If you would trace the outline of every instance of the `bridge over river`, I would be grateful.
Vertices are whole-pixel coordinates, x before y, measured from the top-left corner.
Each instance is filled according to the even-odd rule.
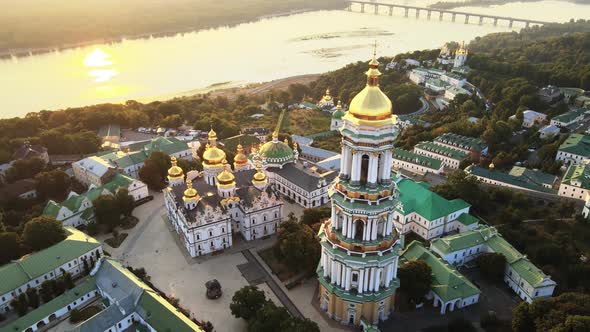
[[[348,10],[353,12],[353,5],[360,5],[360,12],[365,13],[367,7],[373,10],[374,14],[379,14],[379,9],[382,7],[388,8],[390,17],[392,16],[395,9],[403,9],[405,18],[409,16],[410,11],[414,12],[416,18],[419,18],[421,13],[426,13],[428,19],[430,20],[433,13],[438,15],[440,21],[442,21],[445,15],[447,16],[451,16],[452,22],[456,22],[456,18],[458,15],[464,18],[464,24],[470,24],[470,18],[478,19],[478,23],[482,25],[484,20],[493,21],[494,26],[498,25],[499,21],[507,22],[511,29],[514,23],[523,23],[527,28],[531,25],[542,25],[550,23],[543,21],[510,17],[483,14],[471,13],[459,11],[441,9],[408,5],[387,3],[381,3],[369,1],[364,1],[350,0],[348,3]]]

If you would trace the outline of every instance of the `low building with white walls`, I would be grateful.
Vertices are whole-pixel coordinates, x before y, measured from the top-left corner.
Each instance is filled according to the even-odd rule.
[[[423,246],[420,242],[414,241],[405,247],[401,254],[400,261],[401,266],[407,262],[415,260],[422,261],[431,268],[433,277],[430,291],[426,294],[426,299],[433,301],[433,306],[440,309],[440,314],[444,314],[448,311],[452,312],[457,309],[463,308],[478,303],[481,292],[473,283],[431,251]]]
[[[43,282],[56,279],[67,272],[74,278],[82,274],[84,270],[84,259],[88,263],[92,260],[96,261],[104,253],[100,242],[73,228],[66,227],[67,238],[62,241],[47,248],[22,257],[21,259],[6,264],[0,267],[0,312],[7,312],[11,310],[11,300],[26,292],[27,288],[40,288]]]
[[[550,138],[557,136],[560,132],[560,128],[554,125],[547,125],[539,129],[539,136],[541,139],[545,139]]]
[[[573,164],[568,167],[566,172],[563,177],[558,192],[559,196],[581,200],[586,200],[587,197],[590,191],[590,164],[585,162],[580,164]]]
[[[522,126],[525,128],[530,128],[536,125],[539,125],[546,121],[547,116],[546,114],[530,110],[527,110],[523,112],[523,121]]]
[[[423,175],[427,173],[440,174],[443,172],[443,164],[441,160],[398,148],[394,148],[392,156],[394,170],[403,169],[413,173]]]
[[[490,168],[486,169],[476,165],[471,165],[465,168],[465,172],[470,175],[475,177],[485,184],[517,189],[527,191],[539,192],[553,194],[557,194],[557,191],[554,187],[559,179],[556,176],[542,172],[538,170],[533,170],[518,166],[515,166],[507,173],[493,169],[493,164],[490,164]]]
[[[590,136],[579,134],[570,134],[566,140],[562,143],[558,149],[556,156],[556,161],[561,161],[567,165],[574,164],[578,164],[590,160]]]
[[[537,298],[551,297],[556,286],[555,282],[551,278],[529,261],[527,257],[519,252],[503,238],[496,228],[489,226],[481,226],[474,230],[433,240],[429,248],[453,266],[460,266],[475,259],[483,253],[500,253],[506,258],[506,266],[504,274],[504,281],[521,299],[530,303]]]
[[[432,142],[422,142],[415,145],[413,152],[422,155],[443,161],[443,166],[452,169],[459,169],[460,163],[468,157],[468,154],[463,151],[456,148],[447,146]]]
[[[487,154],[488,148],[485,142],[480,138],[476,138],[460,135],[453,133],[446,133],[436,137],[433,141],[434,143],[463,151],[464,152],[473,156],[478,156],[483,154]]]
[[[0,328],[0,332],[24,331],[29,332],[45,330],[47,325],[58,320],[62,320],[70,314],[72,310],[82,308],[95,301],[100,301],[100,311],[91,317],[79,323],[69,323],[73,325],[68,332],[104,331],[112,332],[135,331],[164,332],[168,331],[183,332],[203,332],[201,328],[188,317],[187,317],[154,290],[136,277],[132,272],[115,260],[110,258],[101,258],[89,275],[83,278],[73,289],[69,290],[5,326]]]
[[[116,173],[110,182],[98,187],[92,185],[86,193],[78,194],[72,191],[66,200],[60,203],[49,200],[44,209],[43,215],[51,216],[62,222],[66,226],[71,226],[76,227],[87,224],[95,219],[93,201],[103,195],[114,195],[121,189],[127,189],[130,196],[132,196],[135,202],[141,201],[149,196],[149,192],[146,184],[136,179],[134,179],[122,174]]]
[[[560,128],[565,128],[581,121],[585,118],[587,112],[590,112],[586,109],[582,108],[577,108],[579,109],[572,110],[560,115],[555,116],[551,119],[550,124],[554,125]]]
[[[393,217],[396,229],[402,234],[406,234],[412,232],[421,237],[428,240],[442,236],[449,233],[456,232],[460,233],[474,229],[478,226],[479,220],[473,216],[469,214],[471,206],[466,202],[460,199],[448,200],[429,190],[429,185],[424,182],[416,182],[410,179],[398,177],[396,180],[399,191],[399,202],[396,207]]]

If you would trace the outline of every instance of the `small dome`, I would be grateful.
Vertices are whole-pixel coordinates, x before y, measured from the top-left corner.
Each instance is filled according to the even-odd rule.
[[[196,201],[200,198],[198,194],[197,190],[192,187],[192,182],[191,180],[187,180],[186,185],[187,183],[187,188],[184,192],[183,195],[183,199],[185,202],[192,201]]]
[[[344,112],[342,109],[341,101],[338,101],[338,103],[336,109],[332,114],[332,118],[339,119],[343,117],[345,113]]]
[[[170,169],[169,167],[168,173],[168,177],[171,179],[173,179],[183,177],[183,169],[178,166],[177,165],[177,160],[175,156],[171,157],[171,161],[172,165]]]
[[[264,183],[267,179],[265,174],[262,170],[262,167],[259,161],[256,164],[256,168],[257,172],[254,174],[253,179],[253,183],[257,184],[262,183]]]
[[[203,158],[206,164],[218,164],[222,163],[222,161],[226,159],[226,155],[224,151],[220,149],[216,146],[211,146],[207,145],[207,147],[204,153],[203,154]]]
[[[224,170],[217,175],[217,179],[219,184],[225,185],[233,183],[235,181],[235,177],[232,172],[228,169],[226,160],[223,160],[223,162]]]
[[[248,159],[246,155],[244,154],[242,145],[240,143],[237,147],[237,153],[234,158],[234,164],[241,165],[246,164],[248,161]]]
[[[217,138],[216,132],[212,129],[211,129],[208,134],[208,139],[211,140],[216,140]]]

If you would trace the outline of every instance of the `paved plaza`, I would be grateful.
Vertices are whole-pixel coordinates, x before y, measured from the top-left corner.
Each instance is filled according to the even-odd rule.
[[[115,249],[105,245],[105,250],[125,264],[137,268],[144,267],[154,285],[168,295],[178,298],[181,305],[191,311],[197,319],[211,321],[217,332],[246,331],[247,326],[245,321],[232,316],[229,307],[233,294],[240,288],[249,284],[255,284],[266,293],[267,297],[278,305],[282,305],[266,278],[270,278],[260,269],[242,253],[248,249],[256,255],[257,250],[267,248],[276,241],[276,237],[249,242],[234,236],[234,246],[222,252],[198,258],[191,258],[180,246],[175,234],[166,221],[162,193],[155,193],[153,200],[136,208],[134,214],[140,221],[133,229],[126,231],[129,235],[120,247]],[[311,304],[316,286],[312,280],[288,292],[282,283],[273,287],[279,287],[305,316],[317,322],[322,331],[340,331],[329,326],[327,322]],[[206,298],[205,281],[216,279],[222,284],[223,296],[215,301]],[[299,216],[303,210],[292,204],[286,204],[285,211],[293,211]]]

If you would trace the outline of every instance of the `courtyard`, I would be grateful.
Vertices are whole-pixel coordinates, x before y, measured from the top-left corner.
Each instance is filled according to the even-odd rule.
[[[119,248],[104,247],[107,252],[124,264],[137,268],[143,267],[151,278],[152,283],[163,292],[180,300],[180,305],[192,312],[195,318],[199,320],[211,321],[217,332],[246,331],[247,325],[245,321],[232,316],[229,307],[233,294],[243,286],[254,284],[265,292],[268,298],[278,305],[282,305],[282,301],[275,295],[264,276],[264,272],[250,266],[250,261],[243,252],[248,250],[257,256],[257,251],[272,246],[276,240],[274,236],[261,240],[247,242],[234,235],[234,246],[222,252],[193,259],[181,248],[173,230],[169,226],[166,219],[162,193],[153,193],[155,199],[134,209],[134,214],[140,221],[134,228],[127,231],[129,235]],[[317,322],[322,331],[339,331],[340,329],[332,327],[311,304],[317,284],[311,280],[289,291],[279,282],[274,287],[279,287],[305,316]],[[223,294],[219,299],[211,300],[206,298],[205,282],[212,279],[217,279],[222,287]],[[302,208],[286,202],[285,215],[293,211],[298,217],[302,212]]]

